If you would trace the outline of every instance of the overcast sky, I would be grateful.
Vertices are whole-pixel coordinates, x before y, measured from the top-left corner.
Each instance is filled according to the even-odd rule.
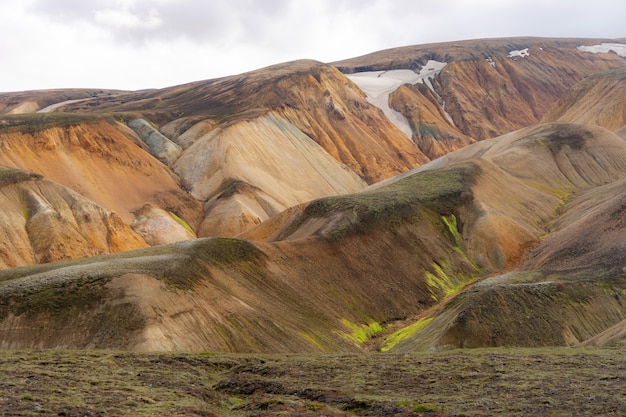
[[[328,62],[357,56],[387,48],[406,45],[491,37],[526,36],[615,38],[626,38],[626,3],[622,0],[427,0],[154,0],[0,0],[0,91],[76,87],[130,89],[156,88],[239,73],[281,62],[304,58]]]

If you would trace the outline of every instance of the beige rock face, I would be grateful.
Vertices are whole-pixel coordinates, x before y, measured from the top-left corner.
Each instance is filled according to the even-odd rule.
[[[69,259],[73,259],[146,247],[146,242],[129,227],[114,213],[110,212],[68,189],[37,177],[3,185],[0,190],[0,204],[3,208],[1,220],[4,238],[0,244],[0,264],[3,268]],[[16,173],[13,169],[2,169],[3,174]]]
[[[184,186],[199,200],[207,201],[205,219],[199,235],[217,235],[242,231],[289,207],[324,196],[355,192],[364,188],[365,184],[357,175],[330,156],[316,143],[285,119],[272,113],[256,119],[237,122],[222,129],[216,129],[199,139],[185,151],[174,167],[182,179]],[[251,186],[244,189],[228,186],[233,181],[239,181]]]
[[[138,146],[116,126],[106,121],[96,121],[88,123],[72,124],[65,126],[53,126],[32,131],[9,130],[0,132],[0,165],[28,170],[41,174],[50,180],[63,185],[119,215],[125,222],[130,223],[134,217],[132,213],[148,202],[175,212],[193,227],[197,227],[201,209],[199,203],[180,188],[176,176],[163,165]]]
[[[131,225],[132,229],[144,239],[149,245],[153,246],[167,244],[185,240],[193,239],[197,237],[188,230],[168,212],[160,208],[147,204],[135,213],[135,219]]]
[[[171,166],[176,160],[179,157],[182,150],[180,146],[171,141],[153,127],[146,121],[142,119],[134,119],[128,123],[128,126],[136,132],[148,147],[151,154],[166,165]]]

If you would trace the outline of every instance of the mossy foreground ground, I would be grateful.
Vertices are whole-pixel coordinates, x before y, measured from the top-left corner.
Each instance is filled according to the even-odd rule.
[[[312,356],[288,355],[166,354],[124,353],[97,351],[0,351],[0,415],[13,416],[49,415],[62,416],[270,416],[276,415],[297,416],[557,416],[626,415],[626,352],[622,349],[577,350],[571,349],[541,350],[503,350],[499,349],[407,354],[339,354]]]

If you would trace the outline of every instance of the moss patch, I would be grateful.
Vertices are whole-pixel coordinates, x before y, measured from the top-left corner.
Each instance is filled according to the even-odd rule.
[[[33,113],[10,115],[4,115],[0,116],[0,132],[14,132],[31,133],[48,128],[62,126],[78,125],[85,123],[94,123],[102,119],[102,117],[94,115],[71,113],[53,112],[55,113]]]
[[[385,342],[381,348],[381,352],[386,352],[390,350],[403,340],[408,338],[414,335],[421,329],[433,320],[432,318],[425,318],[420,320],[393,333],[385,338]]]
[[[330,197],[316,200],[307,205],[300,216],[284,231],[278,239],[286,238],[293,233],[309,219],[327,217],[337,213],[343,213],[349,221],[341,224],[328,233],[327,237],[338,239],[349,233],[367,232],[374,227],[385,225],[396,225],[411,221],[416,215],[429,211],[448,216],[452,213],[471,196],[470,186],[479,172],[479,168],[470,162],[436,170],[420,172],[404,178],[378,189],[347,195]]]
[[[354,342],[357,346],[361,346],[365,342],[383,331],[383,327],[377,322],[372,322],[368,324],[359,325],[351,322],[346,319],[342,319],[342,323],[352,331],[352,332],[348,334],[348,338]]]
[[[195,232],[187,222],[173,212],[169,210],[169,214],[181,225],[188,231],[195,236]]]
[[[20,182],[34,180],[43,178],[43,176],[39,174],[19,169],[3,167],[0,167],[0,187],[15,184]]]

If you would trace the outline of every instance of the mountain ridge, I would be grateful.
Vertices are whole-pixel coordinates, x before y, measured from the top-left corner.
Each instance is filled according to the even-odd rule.
[[[626,169],[622,94],[626,59],[616,54],[582,51],[577,47],[607,40],[516,38],[406,47],[364,56],[333,65],[307,60],[280,64],[239,75],[160,89],[131,92],[96,90],[46,91],[38,103],[37,92],[0,95],[0,111],[47,109],[51,112],[0,116],[0,184],[6,239],[0,251],[6,269],[0,271],[0,345],[4,348],[76,348],[253,352],[406,351],[493,346],[571,346],[587,343],[620,343],[624,317],[623,197]],[[353,80],[338,70],[425,70],[420,82],[402,84],[389,94],[389,105],[404,117],[412,135],[409,139]]]

